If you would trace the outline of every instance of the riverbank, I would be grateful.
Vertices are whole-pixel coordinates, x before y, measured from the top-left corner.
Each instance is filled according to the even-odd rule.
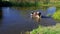
[[[57,24],[55,25],[57,26],[52,26],[44,27],[40,26],[36,29],[35,29],[29,33],[34,34],[60,34],[60,23],[59,23]]]
[[[37,7],[46,7],[53,6],[60,7],[60,4],[58,2],[54,3],[50,3],[52,2],[46,4],[39,2],[32,2],[34,3],[30,2],[21,2],[17,3],[19,2],[15,2],[5,1],[0,2],[2,3],[2,6],[8,7],[6,6],[13,7],[11,6],[20,7],[34,7],[32,6]],[[57,5],[57,3],[58,3],[58,4]]]
[[[60,10],[57,10],[52,17],[55,19],[59,21],[60,19]]]

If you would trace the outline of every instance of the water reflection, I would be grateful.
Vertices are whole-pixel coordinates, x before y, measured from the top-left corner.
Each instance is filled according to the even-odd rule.
[[[47,8],[47,16],[49,16],[49,17],[53,15],[56,11],[56,7],[54,6]]]
[[[2,25],[1,21],[2,22],[3,15],[2,17],[3,14],[2,13],[2,7],[0,7],[0,28]]]
[[[0,20],[2,17],[2,7],[0,7]]]

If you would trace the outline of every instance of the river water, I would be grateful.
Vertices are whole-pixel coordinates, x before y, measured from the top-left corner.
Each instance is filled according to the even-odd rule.
[[[0,18],[0,34],[21,34],[21,32],[29,31],[33,31],[31,30],[38,28],[38,25],[45,26],[52,26],[56,25],[56,22],[51,18],[41,18],[41,21],[38,23],[31,19],[30,16],[31,10],[25,10],[27,11],[19,10],[16,8],[17,9],[10,7],[2,7],[3,16],[1,20]],[[44,13],[41,11],[43,10],[37,10],[42,12],[42,16]]]

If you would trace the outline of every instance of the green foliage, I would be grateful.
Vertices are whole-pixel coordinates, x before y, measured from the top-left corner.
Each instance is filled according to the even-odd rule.
[[[2,6],[8,7],[7,6],[11,7],[13,4],[13,3],[6,1],[2,1],[1,4],[2,2]]]
[[[60,34],[60,23],[59,25],[46,27],[39,26],[38,28],[33,30],[33,31],[30,32],[30,34]]]
[[[59,20],[60,20],[60,10],[58,10],[54,13],[53,17],[54,19]]]
[[[24,7],[29,7],[38,6],[38,3],[34,4],[36,3],[32,3],[26,2],[25,3],[21,2],[20,4],[19,2],[19,6]]]
[[[39,4],[41,3],[35,2],[37,3],[25,2],[19,2],[21,3],[14,2],[16,3],[12,2],[8,2],[12,5],[11,6],[23,7],[31,7],[35,6],[36,7],[41,6]]]

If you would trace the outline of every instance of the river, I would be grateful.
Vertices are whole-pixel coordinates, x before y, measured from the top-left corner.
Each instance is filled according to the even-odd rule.
[[[11,7],[2,7],[3,16],[1,20],[0,18],[0,34],[21,34],[21,32],[30,31],[31,31],[36,28],[38,28],[38,25],[45,26],[52,26],[56,25],[56,22],[51,18],[42,18],[40,22],[38,23],[32,20],[30,17],[31,10],[24,11],[22,10],[17,10],[17,8],[15,9]],[[43,10],[39,10],[37,11],[41,11]],[[43,12],[42,15],[44,14]]]

